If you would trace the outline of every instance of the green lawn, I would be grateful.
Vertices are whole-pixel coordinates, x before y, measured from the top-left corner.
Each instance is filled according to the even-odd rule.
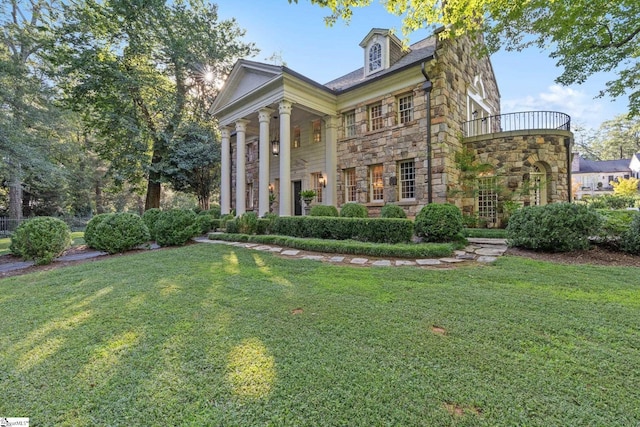
[[[411,268],[358,268],[274,257],[267,253],[221,245],[201,244],[180,248],[117,257],[41,273],[0,280],[0,342],[1,416],[30,417],[32,425],[94,426],[98,425],[351,426],[637,426],[640,422],[640,292],[638,269],[554,265],[504,256],[494,265],[438,270]]]

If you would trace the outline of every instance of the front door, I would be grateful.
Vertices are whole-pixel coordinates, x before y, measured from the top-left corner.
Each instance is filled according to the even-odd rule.
[[[298,216],[302,215],[302,203],[300,194],[302,189],[302,181],[294,181],[292,182],[293,186],[294,206],[294,216]]]

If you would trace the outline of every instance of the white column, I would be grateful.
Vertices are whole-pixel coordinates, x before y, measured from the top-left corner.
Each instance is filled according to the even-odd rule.
[[[280,123],[279,122],[280,134],[280,189],[279,212],[279,216],[291,216],[292,208],[291,173],[290,167],[291,167],[290,119],[292,104],[284,99],[279,105]]]
[[[268,108],[264,108],[260,110],[258,115],[259,119],[259,178],[258,182],[259,188],[259,216],[261,217],[269,212],[269,171],[270,165],[269,128],[270,121],[273,110]]]
[[[230,129],[224,126],[221,130],[221,181],[220,198],[221,214],[230,214],[231,196],[231,189],[230,176],[231,172],[230,157]]]
[[[337,201],[337,130],[339,121],[337,116],[324,116],[325,128],[325,152],[326,186],[324,193],[325,196],[324,201],[324,205],[336,205]]]
[[[247,120],[241,119],[236,122],[236,180],[236,215],[239,216],[245,213],[246,207],[246,160],[246,125],[250,122]]]

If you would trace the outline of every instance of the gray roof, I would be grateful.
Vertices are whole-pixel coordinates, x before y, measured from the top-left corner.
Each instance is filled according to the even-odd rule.
[[[333,80],[324,85],[337,92],[343,92],[356,87],[360,85],[377,79],[395,72],[405,67],[411,66],[431,58],[435,54],[437,34],[417,42],[410,46],[408,53],[388,68],[382,71],[366,76],[362,67],[343,76]]]
[[[628,159],[611,160],[601,161],[595,161],[583,159],[581,157],[579,165],[579,170],[573,172],[575,173],[616,172],[629,172],[630,160]]]

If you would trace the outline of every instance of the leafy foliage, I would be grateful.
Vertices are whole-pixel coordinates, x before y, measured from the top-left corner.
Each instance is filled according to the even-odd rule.
[[[157,233],[156,232],[156,225],[159,218],[162,213],[162,210],[158,208],[153,208],[146,210],[142,216],[142,218],[149,231],[152,240],[156,240]]]
[[[622,249],[626,252],[631,253],[636,255],[640,255],[640,213],[636,212],[630,225],[628,229],[623,236],[622,241]]]
[[[627,179],[620,179],[617,181],[613,181],[609,183],[613,186],[614,195],[632,197],[638,195],[638,185],[640,180],[636,178],[631,177]]]
[[[92,247],[112,254],[117,253],[123,253],[149,241],[150,237],[149,230],[140,216],[132,213],[124,213],[107,214],[96,226],[94,234]]]
[[[66,223],[59,219],[51,217],[38,217],[22,222],[11,238],[10,249],[12,253],[25,259],[34,260],[37,265],[50,264],[54,258],[62,254],[71,245],[71,234],[69,228]]]
[[[336,217],[340,216],[336,207],[332,205],[316,205],[311,207],[309,214],[311,216]]]
[[[426,241],[431,242],[444,242],[453,241],[461,238],[461,234],[463,227],[462,213],[456,205],[446,204],[431,203],[422,208],[416,217],[415,222],[415,233]]]
[[[394,204],[386,204],[381,210],[381,218],[406,218],[406,214],[403,209],[399,206]]]
[[[238,224],[239,232],[245,234],[256,234],[258,227],[258,215],[254,212],[245,212],[238,220]]]
[[[587,199],[583,198],[588,206],[598,209],[623,209],[628,207],[632,207],[635,205],[637,198],[631,196],[612,194],[604,194],[599,196]]]
[[[564,252],[588,248],[590,244],[589,237],[598,234],[603,218],[592,208],[582,205],[567,203],[555,203],[543,206],[529,206],[518,210],[511,216],[507,230],[508,243],[512,246],[521,247],[534,250],[553,252]]]
[[[368,209],[363,205],[356,203],[346,203],[341,207],[340,212],[340,216],[343,217],[364,218],[368,218]]]
[[[193,237],[200,233],[200,226],[196,220],[196,214],[192,210],[180,209],[173,209],[166,211],[162,211],[157,220],[155,225],[156,241],[160,246],[179,246],[183,245]]]
[[[99,225],[106,219],[114,215],[113,213],[104,213],[93,216],[87,224],[85,231],[84,238],[85,242],[89,247],[96,248],[97,241],[96,238],[96,231]]]

